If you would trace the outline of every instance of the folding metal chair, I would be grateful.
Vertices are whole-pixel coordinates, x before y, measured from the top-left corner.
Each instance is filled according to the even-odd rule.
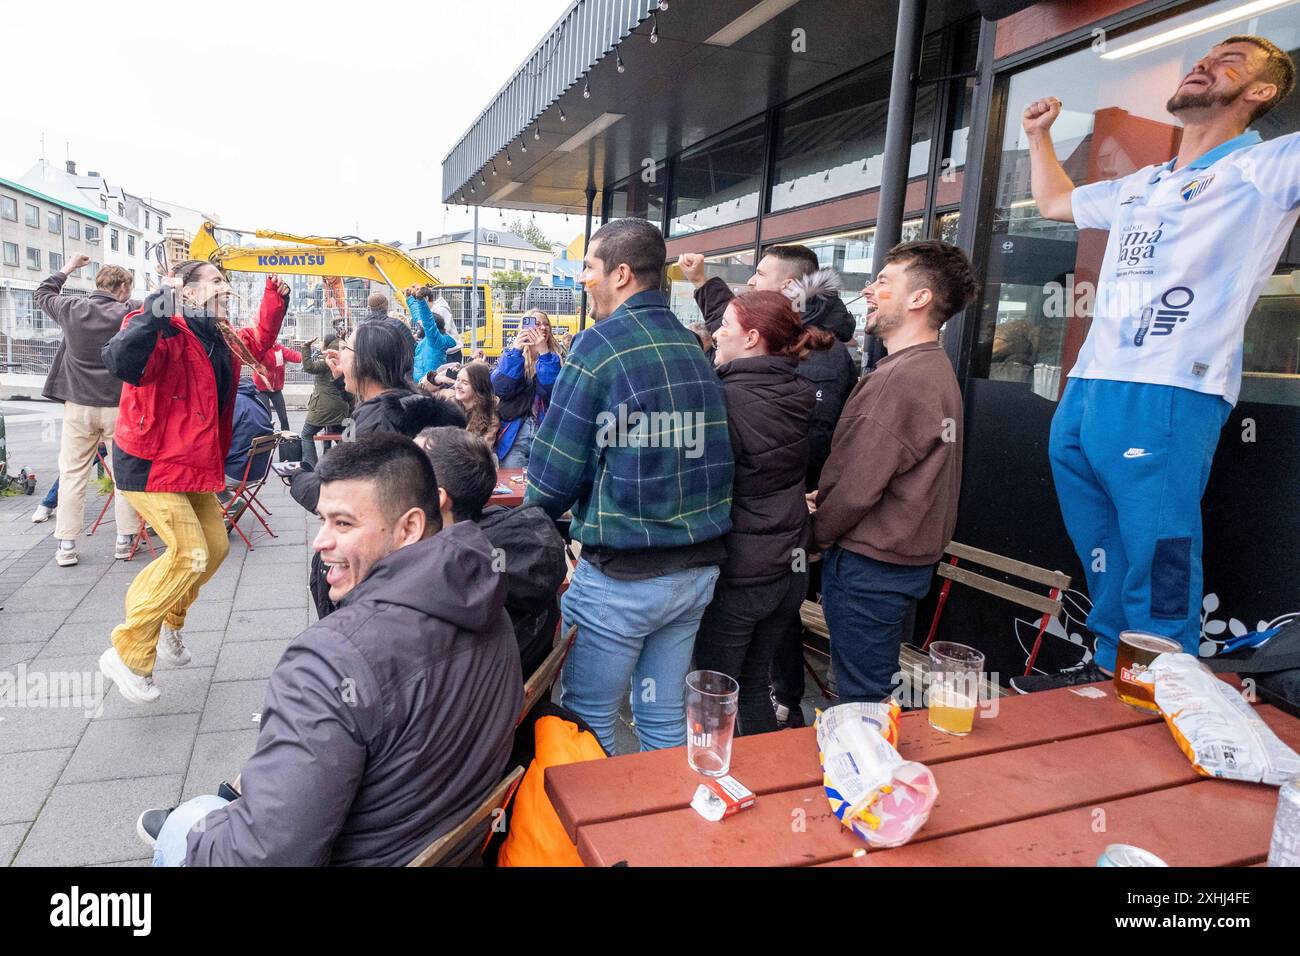
[[[278,433],[256,437],[249,447],[243,474],[237,487],[231,490],[231,497],[223,504],[222,516],[240,536],[250,551],[255,549],[252,542],[239,525],[239,519],[250,513],[258,520],[270,537],[278,537],[257,509],[257,496],[269,476],[274,453],[281,439]],[[253,475],[252,470],[260,455],[265,457],[259,474]],[[231,511],[241,499],[245,505],[232,517]]]

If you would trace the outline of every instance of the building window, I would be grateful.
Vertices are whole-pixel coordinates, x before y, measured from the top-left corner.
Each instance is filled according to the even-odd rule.
[[[435,256],[432,261],[433,263],[433,267],[436,268],[440,267],[440,256]]]
[[[125,216],[125,204],[118,202],[118,212],[120,216]]]
[[[677,160],[669,228],[670,237],[686,234],[757,217],[764,146],[764,119],[759,117],[722,136],[683,152]]]
[[[1300,55],[1300,6],[1288,5],[1247,21],[1235,20],[1174,43],[1166,43],[1129,56],[1102,58],[1089,46],[1027,68],[1004,80],[1006,117],[1001,134],[1001,156],[987,173],[997,182],[990,224],[979,241],[985,244],[987,266],[979,305],[979,331],[971,369],[978,377],[1016,383],[1051,401],[1058,401],[1091,325],[1095,288],[1108,234],[1043,218],[1031,195],[1028,143],[1018,117],[1028,103],[1042,96],[1059,95],[1066,105],[1051,130],[1056,151],[1072,180],[1079,185],[1122,178],[1148,165],[1165,162],[1177,153],[1182,127],[1164,107],[1179,79],[1215,44],[1238,32],[1271,37],[1294,57]],[[1240,400],[1300,406],[1300,229],[1284,244],[1278,264],[1245,324]],[[1239,7],[1237,0],[1221,0],[1120,35],[1110,34],[1106,42],[1112,52],[1130,44]],[[1300,130],[1300,103],[1288,99],[1254,126],[1266,140]]]
[[[35,323],[38,311],[35,306],[34,292],[26,290],[10,290],[14,308],[14,319],[19,326],[27,326],[29,330]]]
[[[30,227],[39,228],[40,224],[40,208],[32,204],[25,204],[25,224]]]
[[[127,234],[127,251],[129,256],[135,256],[135,236],[131,234]]]
[[[93,281],[98,275],[102,267],[100,262],[96,261],[92,261],[88,266],[89,274],[89,278]]]
[[[504,258],[492,258],[492,267],[496,269],[504,269],[506,262]]]
[[[53,252],[49,252],[49,258],[50,270],[52,273],[61,271],[63,267],[63,255]]]
[[[49,232],[57,235],[62,233],[62,215],[56,212],[47,212],[47,228]]]
[[[67,221],[67,234],[69,238],[76,240],[81,239],[81,228],[79,220],[69,218]]]
[[[17,222],[17,204],[16,200],[8,196],[0,196],[0,218]]]
[[[41,250],[33,247],[27,247],[26,251],[27,265],[28,270],[40,271],[41,267]]]
[[[85,238],[87,242],[94,242],[99,240],[100,236],[100,230],[98,226],[87,224],[85,230]]]
[[[119,231],[116,229],[110,229],[110,248],[114,251],[119,251]]]
[[[20,260],[20,250],[18,244],[9,242],[3,242],[3,265],[18,268]]]
[[[609,193],[607,218],[612,219],[632,217],[646,219],[658,226],[662,225],[666,200],[667,168],[664,162],[651,167],[646,167],[622,183],[612,188]]]
[[[514,271],[521,271],[521,260],[513,259],[510,262],[510,268]]]
[[[145,230],[149,229],[151,225],[151,215],[149,211],[145,209],[144,214],[144,226]]]
[[[473,256],[469,254],[462,254],[461,259],[461,265],[465,267],[472,267],[473,263]]]

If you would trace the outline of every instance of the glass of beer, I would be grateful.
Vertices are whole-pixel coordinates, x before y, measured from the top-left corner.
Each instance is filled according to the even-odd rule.
[[[1179,644],[1165,637],[1134,631],[1124,631],[1119,635],[1114,676],[1114,686],[1117,697],[1123,702],[1136,708],[1153,712],[1159,711],[1154,700],[1154,686],[1140,681],[1138,679],[1161,653],[1180,653],[1184,650]]]
[[[687,724],[687,756],[689,765],[700,774],[717,777],[726,775],[729,771],[733,738],[738,707],[738,682],[727,675],[715,671],[699,670],[687,674],[685,700]]]
[[[980,682],[985,662],[985,656],[974,648],[954,642],[933,642],[929,648],[930,663],[927,691],[929,722],[932,728],[951,735],[964,736],[972,732]]]

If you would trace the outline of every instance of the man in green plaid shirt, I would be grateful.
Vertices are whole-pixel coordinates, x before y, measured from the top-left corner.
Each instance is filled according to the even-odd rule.
[[[528,468],[526,502],[540,505],[555,519],[572,509],[572,537],[582,543],[582,556],[561,603],[566,626],[579,628],[561,678],[562,705],[582,717],[612,754],[618,709],[629,694],[641,748],[647,750],[685,744],[684,688],[700,619],[710,600],[725,552],[722,537],[730,529],[731,487],[734,463],[721,384],[695,339],[670,310],[660,289],[667,249],[660,231],[644,219],[622,219],[605,224],[590,240],[582,274],[597,324],[579,334],[554,386],[551,403],[533,445]]]

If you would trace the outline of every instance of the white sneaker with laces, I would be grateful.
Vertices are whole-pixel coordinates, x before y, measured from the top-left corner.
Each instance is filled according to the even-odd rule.
[[[110,646],[99,658],[99,668],[102,674],[115,684],[122,696],[130,702],[141,704],[152,703],[158,700],[160,693],[151,676],[142,676],[135,673],[123,662],[115,648]]]
[[[56,552],[56,564],[63,567],[77,565],[79,560],[77,551],[75,546],[75,542],[61,540],[58,548]]]
[[[115,560],[129,560],[132,556],[131,552],[132,550],[133,540],[132,536],[117,536],[115,544],[114,556]]]
[[[191,662],[191,655],[183,641],[183,635],[181,631],[164,624],[161,629],[157,650],[157,657],[158,661],[170,667],[183,667]]]
[[[34,513],[31,519],[33,523],[42,523],[49,520],[55,514],[53,509],[40,504]]]

